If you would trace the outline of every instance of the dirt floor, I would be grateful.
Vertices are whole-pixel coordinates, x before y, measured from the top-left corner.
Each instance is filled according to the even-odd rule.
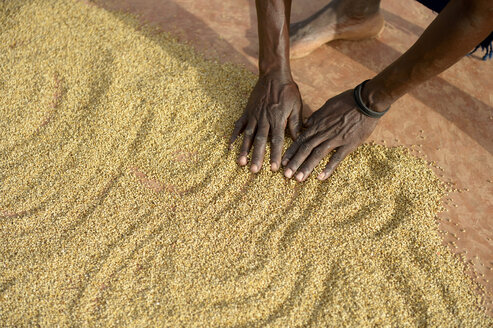
[[[459,192],[452,193],[445,203],[447,211],[441,214],[443,218],[444,242],[454,253],[462,253],[473,266],[477,274],[471,273],[487,290],[486,300],[489,311],[493,314],[493,232],[492,225],[493,203],[493,94],[493,61],[483,62],[479,53],[464,58],[447,71],[432,79],[399,100],[382,120],[370,139],[388,145],[421,145],[422,155],[445,170],[437,172],[446,181],[454,181]],[[384,31],[379,38],[361,41],[333,41],[306,57],[292,62],[293,73],[302,93],[306,115],[318,108],[329,98],[375,75],[408,49],[433,19],[437,15],[415,1],[397,1],[383,0],[382,9],[386,22]],[[218,0],[202,1],[188,0],[94,0],[96,4],[106,8],[139,14],[144,22],[155,24],[165,31],[171,32],[211,57],[243,65],[253,72],[257,71],[258,47],[254,1],[243,0],[226,2]],[[292,22],[305,18],[323,6],[327,2],[322,0],[307,1],[293,1]]]

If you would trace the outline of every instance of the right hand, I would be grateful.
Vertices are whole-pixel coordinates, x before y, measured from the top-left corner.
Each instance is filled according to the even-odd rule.
[[[272,171],[277,171],[280,166],[285,129],[288,125],[291,137],[295,140],[300,133],[301,125],[301,119],[302,102],[298,87],[292,79],[281,78],[280,75],[270,73],[260,77],[250,96],[246,107],[243,114],[236,122],[229,144],[230,149],[238,136],[243,132],[244,136],[237,162],[241,166],[247,165],[247,158],[253,143],[253,152],[250,169],[252,173],[257,173],[261,168],[264,158],[267,140],[270,132],[271,136],[271,157],[270,162]]]

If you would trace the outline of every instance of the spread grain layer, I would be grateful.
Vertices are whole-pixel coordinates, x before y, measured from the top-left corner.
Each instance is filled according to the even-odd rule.
[[[444,188],[427,164],[404,149],[365,144],[345,160],[332,178],[323,183],[313,178],[300,185],[266,169],[255,176],[235,165],[235,152],[226,152],[227,137],[245,105],[256,77],[243,69],[210,61],[168,36],[138,26],[133,20],[82,2],[64,1],[2,1],[0,19],[0,316],[1,326],[194,326],[198,327],[255,326],[261,327],[328,326],[449,326],[474,327],[491,325],[491,320],[485,315],[463,264],[442,245],[436,221]]]

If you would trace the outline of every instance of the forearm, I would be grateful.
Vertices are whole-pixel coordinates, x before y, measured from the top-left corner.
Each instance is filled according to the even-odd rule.
[[[256,0],[258,26],[259,44],[259,72],[260,76],[266,75],[274,72],[283,78],[291,79],[291,74],[289,60],[289,20],[291,5],[291,0]]]
[[[380,111],[385,109],[402,96],[418,85],[440,73],[458,61],[486,37],[493,29],[493,2],[489,0],[452,0],[443,10],[411,48],[379,74],[366,84],[363,93],[363,97],[374,110]]]

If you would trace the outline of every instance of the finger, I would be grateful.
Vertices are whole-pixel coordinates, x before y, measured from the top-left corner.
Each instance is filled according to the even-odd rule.
[[[245,166],[247,163],[247,157],[252,145],[256,127],[257,123],[256,119],[251,119],[248,123],[244,131],[243,136],[243,141],[238,158],[238,164],[241,166]]]
[[[246,124],[247,120],[245,115],[242,115],[235,123],[235,125],[231,136],[229,142],[229,147],[230,151],[232,149],[232,145],[244,129]]]
[[[315,129],[308,129],[301,133],[298,137],[290,146],[286,151],[283,157],[282,158],[282,162],[281,162],[283,166],[287,166],[292,157],[295,155],[298,150],[298,149],[303,143],[303,142],[308,140],[313,136],[315,135],[316,131]]]
[[[301,130],[302,123],[301,120],[301,110],[294,109],[288,119],[288,126],[290,133],[291,136],[293,140],[296,140],[300,134]]]
[[[301,182],[306,180],[313,170],[335,147],[333,145],[331,140],[327,140],[318,146],[314,148],[309,156],[303,163],[300,167],[296,175],[296,179]]]
[[[347,146],[342,146],[338,148],[337,148],[336,152],[332,156],[323,171],[319,174],[317,178],[320,180],[325,180],[332,175],[332,174],[336,168],[349,153],[351,153],[352,149],[351,147]]]
[[[317,138],[313,138],[308,141],[301,144],[295,154],[289,162],[286,167],[284,174],[287,178],[291,178],[296,171],[297,171],[299,167],[306,159],[310,154],[315,147],[320,143]]]
[[[253,150],[252,162],[251,167],[251,172],[256,173],[261,169],[265,153],[265,151],[269,130],[269,125],[266,119],[262,119],[258,126],[256,134],[254,139]]]
[[[303,140],[305,140],[305,135],[301,134],[288,148],[282,158],[282,165],[285,166],[288,164],[291,159],[295,154],[302,143]]]
[[[284,143],[284,128],[280,127],[281,128],[275,128],[272,133],[271,140],[271,161],[270,159],[271,166],[271,170],[275,172],[279,169],[281,160],[283,143]]]

